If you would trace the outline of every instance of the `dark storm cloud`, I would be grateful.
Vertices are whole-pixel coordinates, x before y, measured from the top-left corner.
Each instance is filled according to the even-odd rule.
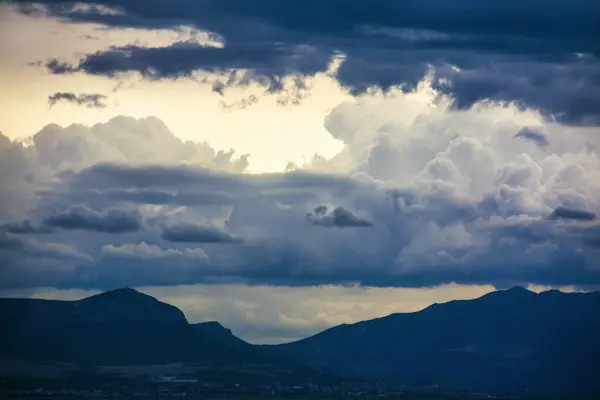
[[[216,227],[189,223],[183,223],[164,228],[161,237],[165,240],[172,242],[189,243],[242,243],[244,239],[232,235]]]
[[[34,276],[36,286],[60,280],[67,287],[92,287],[101,289],[117,285],[168,285],[229,282],[300,286],[347,283],[387,287],[422,287],[447,283],[508,285],[517,282],[557,285],[600,283],[600,276],[589,267],[600,232],[597,222],[558,224],[543,217],[520,217],[517,209],[512,219],[498,218],[497,211],[480,201],[470,201],[442,193],[424,193],[408,188],[394,190],[395,202],[390,199],[388,187],[379,187],[372,181],[347,176],[343,178],[332,174],[304,173],[254,175],[219,173],[198,168],[175,166],[152,167],[105,164],[95,166],[65,177],[59,187],[55,188],[56,204],[72,202],[73,194],[83,205],[96,201],[104,190],[148,191],[150,185],[173,194],[203,188],[205,193],[225,193],[233,202],[228,203],[227,231],[207,224],[177,221],[160,231],[152,229],[133,235],[118,243],[103,244],[100,253],[92,261],[62,249],[73,263],[86,265],[75,273],[71,270],[59,270],[50,277]],[[239,233],[245,238],[241,246],[211,246],[201,250],[192,244],[219,243],[242,243],[241,239],[228,231]],[[329,210],[318,198],[349,205]],[[29,257],[41,257],[38,248],[21,252]],[[304,219],[307,204],[313,204],[308,225]],[[568,214],[571,219],[586,219],[572,210]],[[454,237],[469,237],[465,243],[454,243]],[[345,229],[317,229],[311,225],[337,227]],[[125,203],[142,202],[145,196],[131,199]],[[87,235],[86,244],[93,243],[93,238]],[[307,201],[306,193],[310,193],[315,197]],[[203,215],[209,209],[199,208]],[[149,176],[157,176],[153,183]],[[277,202],[287,206],[278,208]]]
[[[34,241],[24,241],[10,237],[0,230],[0,256],[2,263],[0,270],[0,288],[29,288],[45,285],[59,287],[64,281],[72,283],[66,287],[73,285],[73,276],[70,276],[75,266],[83,266],[93,260],[89,255],[79,252],[71,245],[59,243],[41,243]],[[81,286],[76,283],[74,287]]]
[[[101,212],[94,211],[84,206],[71,206],[66,210],[50,216],[44,220],[44,224],[50,227],[61,228],[67,230],[88,230],[109,233],[119,233],[134,232],[141,229],[142,217],[138,212],[119,210],[121,209],[111,208]]]
[[[327,189],[337,192],[348,192],[356,189],[357,180],[346,175],[336,174],[324,174],[296,171],[284,174],[276,173],[242,175],[223,172],[195,166],[178,165],[174,166],[158,165],[144,166],[108,163],[99,163],[83,170],[78,173],[66,173],[62,175],[65,183],[74,187],[113,190],[120,188],[133,188],[145,190],[151,189],[148,193],[160,194],[160,189],[178,190],[194,188],[199,189],[206,188],[208,196],[226,196],[230,193],[249,195],[262,191],[268,194],[269,191],[283,189],[308,191],[312,190]]]
[[[446,65],[437,69],[434,76],[437,80],[433,86],[443,92],[452,95],[458,108],[468,108],[478,101],[486,99],[498,101],[514,101],[520,106],[532,107],[560,122],[576,125],[600,125],[600,61],[597,56],[572,54],[564,55],[550,54],[538,59],[529,55],[514,57],[503,55],[485,54],[487,55],[469,55],[456,59],[454,63],[462,68],[458,71]]]
[[[201,205],[223,205],[232,204],[234,200],[231,196],[223,193],[215,193],[199,191],[195,191],[185,192],[186,191],[172,192],[158,189],[136,190],[137,191],[113,189],[115,190],[99,191],[93,193],[99,197],[100,202],[127,202],[137,204],[170,205],[180,205],[184,206]],[[89,196],[85,193],[81,193],[81,199],[90,200]]]
[[[48,97],[48,101],[50,108],[57,104],[59,102],[64,102],[71,103],[79,105],[83,105],[89,108],[105,108],[106,106],[105,101],[107,96],[100,94],[89,94],[83,93],[77,94],[69,92],[58,92]]]
[[[309,50],[298,49],[291,46],[260,46],[250,47],[244,46],[237,48],[229,46],[224,48],[206,47],[196,43],[186,42],[179,42],[168,47],[156,48],[141,47],[132,45],[113,48],[109,50],[88,55],[80,64],[75,66],[61,63],[57,60],[51,60],[45,65],[51,73],[59,73],[84,72],[89,74],[114,76],[119,73],[137,71],[147,79],[176,78],[190,75],[195,71],[221,72],[227,69],[250,69],[257,75],[266,79],[293,73],[313,75],[317,72],[326,70],[330,56]],[[259,77],[253,78],[252,74],[247,74],[236,83],[261,79]],[[276,79],[271,84],[277,84]]]
[[[260,0],[247,4],[232,0],[175,1],[146,3],[133,0],[90,0],[81,2],[89,7],[74,7],[69,3],[47,0],[48,13],[68,21],[101,23],[112,27],[177,28],[184,25],[212,32],[223,38],[224,48],[205,47],[196,43],[184,42],[161,48],[150,48],[134,45],[112,48],[85,56],[79,64],[71,65],[52,59],[45,65],[53,73],[81,72],[111,76],[136,70],[148,79],[171,78],[190,75],[197,70],[217,72],[226,76],[215,86],[222,92],[227,86],[259,81],[271,91],[281,90],[281,77],[292,75],[312,75],[326,70],[328,62],[339,53],[346,57],[336,76],[341,83],[358,93],[372,86],[386,87],[401,84],[411,89],[432,66],[436,67],[433,86],[454,96],[458,107],[468,107],[480,100],[514,101],[540,110],[570,124],[600,124],[600,50],[597,17],[600,13],[600,3],[593,0],[558,1],[527,0],[516,5],[499,0],[480,2],[471,1],[411,0],[401,2],[392,0],[360,1],[289,1],[283,4],[274,0]],[[248,71],[240,75],[234,72],[241,69]],[[98,5],[104,5],[103,12],[98,11]]]
[[[322,1],[316,0],[286,2],[285,6],[275,0],[257,0],[249,4],[231,0],[202,0],[191,2],[180,0],[147,3],[134,0],[90,0],[77,3],[92,5],[103,5],[118,12],[91,12],[90,8],[73,7],[73,2],[42,0],[36,2],[48,5],[52,14],[77,21],[99,22],[111,26],[131,26],[152,28],[178,26],[186,22],[198,26],[203,26],[212,31],[226,31],[240,40],[252,24],[261,24],[294,32],[324,36],[355,37],[357,27],[364,26],[395,28],[407,28],[447,32],[454,34],[479,34],[508,36],[515,39],[520,36],[532,39],[554,40],[560,43],[564,42],[580,48],[598,46],[592,35],[597,32],[596,17],[600,6],[594,0],[576,0],[571,2],[528,0],[520,3],[516,14],[515,5],[499,0],[480,2],[460,0],[451,3],[441,0],[409,0],[401,2],[389,0],[361,1],[349,3],[341,0]],[[265,35],[265,32],[255,32],[253,36]],[[21,4],[32,3],[21,0]]]
[[[595,213],[583,210],[579,210],[562,207],[557,207],[547,218],[553,220],[562,219],[582,221],[593,221],[597,219],[597,215]]]

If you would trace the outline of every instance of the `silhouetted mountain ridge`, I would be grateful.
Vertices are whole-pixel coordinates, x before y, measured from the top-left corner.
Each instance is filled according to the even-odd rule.
[[[296,362],[282,359],[277,355],[269,353],[238,338],[229,330],[216,321],[189,324],[181,310],[133,289],[126,288],[106,292],[76,301],[64,301],[33,299],[0,299],[0,359],[23,360],[39,362],[72,363],[82,366],[125,366],[190,363],[200,369],[202,378],[210,377],[224,381],[233,380],[241,382],[264,382],[265,376],[276,376],[280,380],[310,381],[331,380],[330,376],[319,373]]]
[[[600,390],[600,377],[596,371],[600,371],[600,346],[597,339],[600,335],[600,293],[564,293],[557,291],[535,293],[520,287],[490,293],[473,300],[457,300],[442,304],[435,304],[418,312],[392,314],[388,316],[354,324],[337,326],[313,336],[296,342],[273,347],[273,351],[310,365],[323,367],[334,373],[355,377],[399,381],[415,385],[437,385],[454,388],[478,387],[484,390],[502,391],[511,388],[543,392]]]
[[[110,291],[76,301],[61,301],[34,299],[0,299],[0,316],[4,329],[0,346],[0,356],[7,358],[17,358],[42,361],[54,361],[96,365],[125,365],[176,362],[223,363],[232,362],[245,355],[238,349],[232,350],[222,341],[215,340],[217,334],[194,328],[188,323],[182,311],[175,307],[130,288]]]
[[[217,321],[189,324],[181,310],[132,289],[119,289],[75,301],[24,299],[0,299],[0,320],[2,324],[0,358],[76,363],[82,365],[141,365],[173,363],[191,363],[217,369],[219,377],[226,370],[234,374],[232,366],[248,365],[261,366],[263,371],[286,370],[289,376],[308,382],[335,375],[355,379],[391,381],[417,387],[436,385],[452,390],[476,390],[501,393],[573,395],[600,393],[600,293],[565,293],[555,290],[537,293],[518,287],[490,293],[474,300],[458,300],[432,305],[418,312],[392,314],[381,318],[338,326],[296,342],[274,346],[254,346],[240,339]]]

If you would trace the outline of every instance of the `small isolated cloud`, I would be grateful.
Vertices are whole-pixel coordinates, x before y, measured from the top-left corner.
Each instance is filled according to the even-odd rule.
[[[373,223],[365,219],[358,217],[351,211],[343,207],[336,207],[331,213],[327,214],[328,208],[324,205],[320,205],[314,209],[314,212],[306,214],[307,221],[316,226],[345,228],[350,227],[372,227]]]
[[[208,261],[208,255],[201,249],[185,249],[181,250],[169,249],[163,249],[155,245],[150,245],[145,242],[139,244],[107,245],[102,248],[100,252],[102,258],[122,259],[142,261],[154,261],[167,258],[184,259],[191,261],[200,261],[204,262]]]
[[[162,231],[162,239],[172,242],[193,243],[242,243],[243,239],[240,237],[232,235],[216,227],[189,223],[183,223],[167,227]]]
[[[80,105],[84,105],[88,108],[105,108],[106,106],[105,100],[108,98],[104,95],[100,94],[89,94],[83,93],[77,94],[70,92],[58,92],[48,97],[48,101],[50,109],[59,102],[66,102],[75,104]]]
[[[8,233],[15,234],[49,234],[53,232],[52,228],[48,226],[40,225],[35,225],[31,223],[31,221],[26,219],[20,222],[7,223],[0,226],[0,230]]]
[[[534,129],[529,127],[524,127],[513,137],[518,138],[524,140],[531,141],[541,148],[546,148],[549,144],[548,140],[545,134]]]
[[[230,103],[226,103],[223,101],[219,102],[222,109],[231,111],[232,110],[245,109],[253,105],[258,103],[259,99],[256,95],[253,94],[249,96]]]
[[[548,217],[548,219],[553,220],[563,219],[583,221],[593,221],[597,219],[597,215],[595,213],[583,210],[572,209],[564,207],[557,207]]]
[[[115,208],[110,208],[100,212],[95,211],[83,206],[71,206],[67,210],[55,214],[45,219],[44,224],[50,227],[60,228],[68,230],[87,230],[108,233],[122,233],[138,231],[141,227],[142,217],[139,212],[131,211],[126,211]]]
[[[112,8],[102,4],[88,4],[83,2],[81,3],[76,3],[71,6],[69,11],[75,15],[79,14],[82,15],[91,15],[110,16],[114,16],[125,15],[124,11],[119,8]]]

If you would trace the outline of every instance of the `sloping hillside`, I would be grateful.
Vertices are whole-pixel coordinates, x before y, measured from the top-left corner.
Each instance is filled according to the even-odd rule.
[[[538,294],[519,287],[508,290],[493,292],[475,300],[435,304],[419,312],[390,315],[386,317],[354,324],[338,326],[311,337],[292,343],[272,347],[273,351],[310,365],[324,367],[331,372],[356,377],[397,381],[417,386],[434,385],[457,389],[474,388],[504,392],[562,393],[600,391],[600,293],[564,293],[557,291],[549,291]]]

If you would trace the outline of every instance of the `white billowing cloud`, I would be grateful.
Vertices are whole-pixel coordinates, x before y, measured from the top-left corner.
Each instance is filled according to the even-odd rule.
[[[114,118],[103,124],[97,124],[91,127],[80,125],[72,125],[64,128],[57,125],[48,125],[32,137],[37,159],[41,164],[57,171],[83,168],[99,162],[109,162],[159,164],[188,163],[219,170],[235,172],[243,172],[249,163],[246,155],[236,159],[233,151],[216,151],[208,143],[185,142],[175,136],[159,119],[152,117],[141,119],[120,116]]]
[[[0,133],[0,221],[5,221],[9,218],[13,217],[20,218],[25,218],[25,214],[19,213],[21,210],[20,203],[29,196],[31,188],[25,182],[31,178],[32,170],[24,146],[20,143],[12,141]]]
[[[461,263],[461,257],[467,254],[471,247],[475,247],[479,243],[478,238],[467,230],[464,225],[460,224],[453,225],[446,227],[441,227],[432,222],[428,222],[414,237],[410,243],[400,251],[395,261],[400,268],[400,272],[411,272],[433,268],[440,266],[448,266],[455,267]]]
[[[138,119],[120,116],[91,127],[76,124],[64,127],[54,124],[49,125],[25,141],[12,141],[0,133],[0,199],[2,206],[0,213],[0,222],[5,222],[10,219],[21,219],[26,217],[27,209],[35,204],[34,192],[52,182],[57,174],[67,171],[77,171],[100,162],[114,162],[132,164],[154,164],[169,165],[185,163],[222,171],[243,172],[247,167],[249,162],[247,154],[237,157],[234,151],[217,151],[205,142],[183,141],[175,136],[159,119],[153,117]]]
[[[441,97],[429,86],[427,78],[414,93],[405,94],[395,90],[385,93],[378,92],[358,97],[355,102],[339,105],[326,119],[326,125],[333,136],[344,141],[345,147],[342,153],[318,168],[366,173],[373,178],[391,184],[413,187],[422,193],[451,193],[478,201],[487,196],[494,199],[499,210],[505,217],[523,212],[532,215],[541,215],[560,205],[576,208],[597,210],[600,205],[600,159],[594,145],[600,144],[600,128],[569,127],[546,121],[542,116],[531,110],[520,110],[514,106],[494,103],[479,103],[469,110],[453,111],[450,97]],[[533,126],[543,132],[548,142],[546,147],[541,148],[531,141],[519,140],[515,137],[523,128]]]
[[[299,285],[358,283],[367,286],[432,286],[450,282],[504,285],[532,283],[550,285],[586,285],[600,280],[595,263],[599,229],[598,220],[576,216],[600,214],[600,160],[594,147],[598,141],[598,128],[571,127],[547,121],[539,113],[507,104],[484,102],[462,111],[452,108],[452,99],[433,90],[426,78],[413,93],[394,89],[388,92],[372,91],[334,109],[324,121],[329,132],[344,143],[344,149],[331,159],[320,158],[300,170],[269,174],[242,174],[247,160],[220,156],[207,146],[180,141],[155,118],[138,120],[121,117],[91,128],[75,126],[64,129],[48,127],[34,138],[35,161],[53,170],[74,169],[74,173],[63,173],[41,193],[42,206],[32,213],[46,219],[47,209],[79,204],[98,211],[116,207],[139,207],[147,220],[145,231],[107,239],[69,237],[95,257],[97,263],[71,279],[75,287],[85,280],[87,287],[107,288],[126,283],[130,286],[240,281],[254,284]],[[183,251],[182,241],[165,242],[164,227],[180,225],[201,227],[220,226],[210,236],[242,238],[238,240],[207,240],[207,230],[201,228],[202,240],[187,241],[208,255],[202,267],[175,268],[159,256],[146,271],[140,261],[120,271],[107,263],[106,249],[125,249],[143,242],[151,249]],[[516,136],[526,127],[545,136],[545,146]],[[561,206],[567,218],[546,218]],[[322,229],[325,225],[345,229]]]

